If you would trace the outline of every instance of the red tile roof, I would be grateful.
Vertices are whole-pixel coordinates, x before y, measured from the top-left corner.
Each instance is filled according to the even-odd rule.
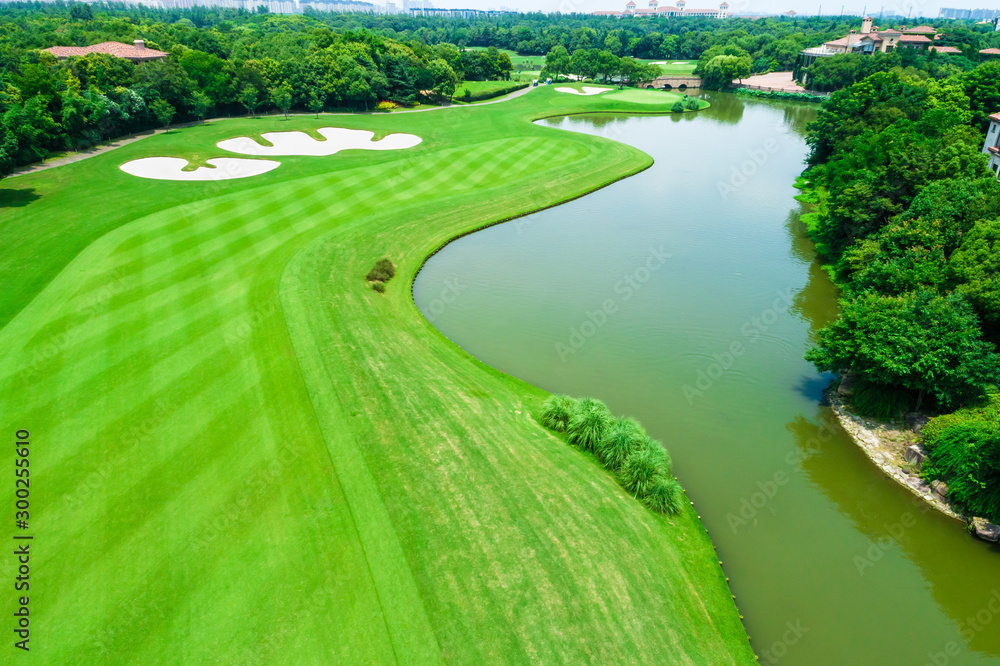
[[[863,40],[867,39],[873,41],[875,39],[873,36],[865,34],[851,34],[839,39],[826,42],[825,45],[840,46],[852,46],[856,44],[860,44]]]
[[[1000,148],[993,146],[989,146],[991,147],[988,147],[989,152],[993,153],[994,154],[1000,154]]]
[[[939,53],[950,54],[960,54],[962,51],[954,47],[946,46],[931,46],[929,50],[935,51]]]
[[[989,117],[990,120],[1000,123],[1000,112],[996,112],[998,113],[991,114]]]
[[[899,38],[899,42],[918,43],[931,43],[931,40],[927,37],[923,35],[905,34]]]
[[[1000,55],[1000,49],[994,48],[984,49],[979,51],[980,54],[991,55]]]
[[[937,32],[935,28],[929,26],[923,25],[906,30],[907,33],[918,34],[933,34]]]
[[[137,40],[137,44],[127,44],[116,42],[105,42],[85,47],[54,46],[45,50],[58,58],[63,59],[73,56],[82,56],[92,53],[103,53],[126,59],[136,61],[155,60],[165,58],[168,53],[153,49],[146,48],[142,40]]]

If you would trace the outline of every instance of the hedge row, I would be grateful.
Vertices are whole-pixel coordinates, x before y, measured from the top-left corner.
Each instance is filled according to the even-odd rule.
[[[562,395],[553,395],[544,403],[540,418],[542,424],[553,431],[566,433],[569,444],[595,455],[604,466],[614,474],[620,485],[651,509],[663,514],[676,515],[683,509],[684,496],[680,486],[672,474],[672,460],[661,443],[650,438],[638,422],[630,418],[616,418],[604,403],[591,398],[576,399]]]

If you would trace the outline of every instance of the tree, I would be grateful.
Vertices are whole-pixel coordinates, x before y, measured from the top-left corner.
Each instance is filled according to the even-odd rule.
[[[269,93],[271,101],[280,112],[284,114],[286,121],[292,104],[293,89],[287,81],[276,88],[272,88]]]
[[[92,7],[88,4],[77,2],[72,2],[70,9],[70,17],[77,20],[89,21],[93,19],[93,12]]]
[[[157,99],[149,105],[149,108],[156,118],[161,127],[168,128],[175,114],[175,108],[163,99]]]
[[[949,266],[959,284],[955,290],[966,296],[984,319],[994,326],[1000,324],[1000,218],[990,221],[982,221],[976,224],[966,237],[961,246],[951,258]]]
[[[458,81],[457,75],[448,63],[442,59],[436,59],[430,62],[429,67],[434,84],[433,91],[442,98],[446,97],[450,100],[453,98]]]
[[[608,34],[604,41],[604,48],[613,54],[620,57],[622,55],[623,47],[622,41],[617,31]]]
[[[573,52],[571,57],[570,70],[580,78],[596,78],[598,70],[597,55],[598,51],[587,49],[582,49]]]
[[[866,293],[855,299],[842,301],[840,319],[820,331],[818,345],[805,355],[821,371],[843,372],[848,370],[862,373],[869,381],[886,386],[900,387],[932,395],[942,407],[954,407],[981,395],[1000,373],[1000,358],[991,345],[983,340],[978,320],[970,305],[959,295],[939,296],[930,292],[894,296]]]
[[[239,95],[239,103],[246,108],[248,113],[253,117],[255,110],[259,104],[259,92],[257,88],[251,85],[248,85],[242,89]]]
[[[554,76],[554,79],[558,79],[561,74],[569,71],[571,58],[566,48],[561,45],[557,45],[550,50],[545,59],[545,69]]]
[[[602,77],[605,84],[610,78],[619,74],[621,66],[620,59],[608,50],[602,50],[597,55],[596,64],[598,72]]]
[[[308,110],[315,113],[317,120],[320,112],[324,109],[324,102],[321,96],[314,90],[310,91],[309,98],[307,105]]]
[[[211,99],[207,95],[200,91],[194,93],[192,100],[192,115],[199,120],[203,120],[207,114],[208,110],[212,105]]]
[[[703,85],[708,88],[721,89],[731,84],[734,79],[741,79],[751,74],[752,63],[749,56],[719,55],[710,59],[703,69]]]

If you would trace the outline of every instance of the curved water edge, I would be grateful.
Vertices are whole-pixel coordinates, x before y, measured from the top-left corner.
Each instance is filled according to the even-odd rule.
[[[744,100],[729,94],[711,94],[712,107],[683,117],[573,117],[543,121],[552,126],[606,136],[636,146],[655,158],[653,168],[573,202],[465,236],[429,258],[413,283],[414,300],[435,327],[482,361],[553,392],[596,395],[617,411],[636,416],[672,450],[677,474],[712,535],[763,663],[933,663],[939,654],[953,663],[1000,663],[1000,614],[990,609],[994,593],[1000,600],[999,548],[975,540],[884,476],[853,443],[821,398],[829,380],[801,358],[817,330],[836,314],[836,290],[817,262],[800,223],[792,186],[806,152],[801,130],[817,109],[808,103]],[[640,271],[654,251],[670,257],[653,271]],[[436,299],[447,281],[459,288],[449,304]],[[678,133],[673,123],[690,122]],[[609,300],[613,311],[600,313]]]

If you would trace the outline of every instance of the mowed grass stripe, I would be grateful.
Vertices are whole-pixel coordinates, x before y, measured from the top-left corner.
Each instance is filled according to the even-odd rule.
[[[509,105],[426,114],[336,118],[337,125],[421,134],[424,144],[397,154],[346,154],[328,159],[297,158],[257,180],[208,186],[130,180],[114,170],[123,160],[197,144],[209,156],[216,141],[258,126],[252,121],[221,122],[159,136],[65,170],[91,180],[87,203],[127,186],[136,202],[87,226],[69,218],[62,246],[42,237],[64,268],[0,333],[16,348],[58,332],[78,331],[87,344],[69,346],[47,368],[39,393],[59,399],[28,400],[32,418],[55,422],[39,431],[51,492],[60,519],[42,523],[48,544],[90,573],[61,592],[66,597],[39,610],[39,623],[56,628],[36,657],[43,663],[64,663],[80,653],[92,661],[135,663],[270,663],[300,656],[304,663],[384,663],[390,661],[650,661],[668,655],[723,664],[750,655],[717,567],[702,542],[693,552],[710,605],[699,607],[675,582],[693,570],[666,535],[700,528],[696,521],[667,530],[584,459],[537,427],[528,411],[543,394],[467,358],[421,319],[409,299],[409,281],[422,256],[446,238],[476,225],[581,193],[646,163],[636,151],[595,138],[572,135],[524,122],[539,115],[591,109],[628,110],[619,103],[560,98],[544,89]],[[80,482],[72,470],[98,472],[103,501],[98,515],[121,534],[88,533],[65,496]],[[362,280],[373,260],[388,253],[401,267],[384,297],[373,293]],[[640,535],[641,567],[619,558],[617,522]],[[76,308],[123,275],[140,281],[102,301],[95,315]],[[199,543],[215,514],[245,503],[232,524]],[[38,221],[64,197],[47,188],[45,196],[22,211]],[[45,264],[10,291],[20,303],[51,269]],[[143,428],[141,443],[120,451],[109,450],[133,427]],[[183,398],[152,420],[141,415],[169,395]],[[55,580],[72,581],[72,567],[47,559]],[[284,127],[329,127],[331,119],[297,118]],[[127,473],[99,476],[103,460],[130,466]],[[262,472],[274,469],[274,484],[249,497]],[[0,223],[22,238],[28,215]],[[146,516],[110,517],[116,502]],[[0,373],[31,358],[20,352]],[[722,613],[718,627],[705,614]],[[96,630],[114,617],[114,630]],[[118,581],[101,594],[101,581]],[[90,607],[74,602],[89,593]],[[608,491],[616,509],[604,507]]]

